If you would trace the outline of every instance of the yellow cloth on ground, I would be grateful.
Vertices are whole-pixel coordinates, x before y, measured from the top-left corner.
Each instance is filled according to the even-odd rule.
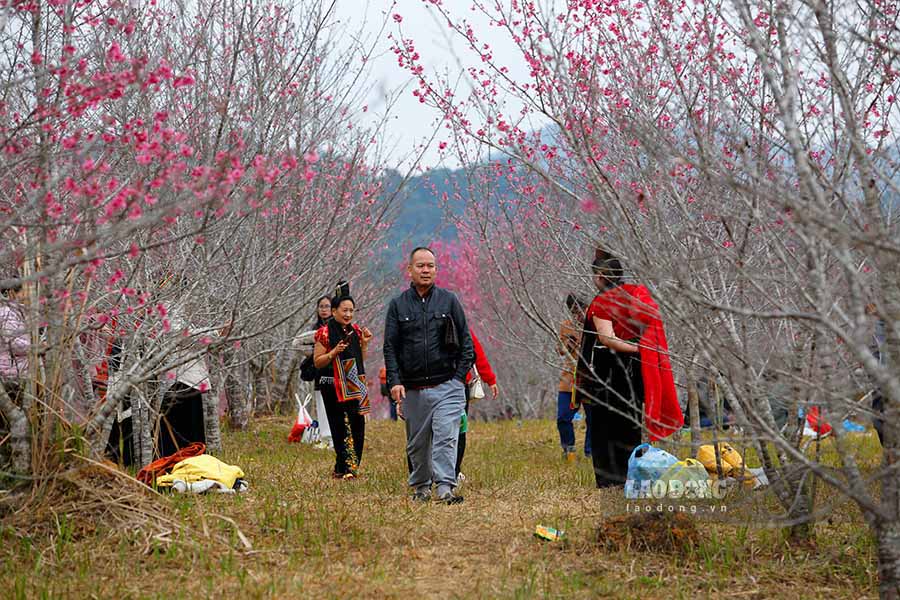
[[[218,481],[230,489],[238,478],[244,477],[244,472],[237,466],[229,465],[210,455],[205,454],[188,458],[178,462],[170,473],[157,478],[157,485],[161,487],[171,486],[175,480],[182,480],[188,483],[192,483],[206,479]]]

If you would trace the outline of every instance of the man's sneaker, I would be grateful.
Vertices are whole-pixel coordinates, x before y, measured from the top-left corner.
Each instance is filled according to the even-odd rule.
[[[452,491],[449,491],[440,496],[438,500],[442,503],[448,505],[452,505],[462,503],[465,499],[461,496],[456,494]]]
[[[432,498],[430,492],[425,490],[416,490],[413,494],[411,498],[414,502],[426,503],[430,502]]]
[[[577,454],[573,451],[566,451],[565,454],[565,460],[569,463],[575,463],[577,459]]]

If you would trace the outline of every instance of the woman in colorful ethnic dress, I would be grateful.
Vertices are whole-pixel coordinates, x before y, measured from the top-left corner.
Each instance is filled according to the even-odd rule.
[[[615,258],[598,258],[593,265],[594,282],[599,291],[586,313],[576,385],[580,399],[591,414],[591,434],[592,458],[597,486],[602,487],[625,484],[628,458],[634,447],[642,442],[642,426],[648,433],[651,441],[661,439],[680,429],[684,421],[674,386],[666,339],[658,308],[647,288],[641,285],[624,283],[621,262]]]
[[[336,459],[333,478],[351,479],[356,477],[362,456],[365,436],[365,417],[369,412],[369,401],[365,375],[364,355],[373,335],[369,329],[352,323],[355,310],[355,301],[348,295],[334,297],[331,302],[332,318],[315,333],[314,364],[318,370],[331,365],[334,376],[334,385],[322,385],[321,391],[334,445]]]

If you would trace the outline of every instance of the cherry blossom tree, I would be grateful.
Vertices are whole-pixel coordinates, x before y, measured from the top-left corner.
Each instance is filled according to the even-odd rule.
[[[181,366],[198,359],[210,361],[212,380],[228,389],[233,425],[245,427],[256,399],[245,393],[251,372],[273,384],[272,396],[290,395],[291,365],[297,362],[289,340],[310,318],[315,299],[338,279],[362,276],[366,257],[389,223],[398,190],[385,189],[375,142],[381,122],[363,125],[365,85],[372,46],[337,44],[343,30],[332,18],[334,2],[214,2],[90,3],[61,0],[47,3],[4,2],[0,11],[6,23],[0,41],[3,57],[0,134],[5,176],[0,186],[0,260],[3,283],[22,282],[25,294],[22,304],[31,344],[24,394],[17,403],[0,389],[0,409],[9,424],[13,472],[42,474],[55,465],[54,443],[78,431],[97,450],[103,449],[111,421],[124,398],[131,400],[139,462],[146,463],[152,455],[150,435],[160,407],[159,389]],[[207,439],[214,448],[218,441],[218,399],[206,393]],[[112,368],[108,390],[98,384]]]
[[[810,2],[773,4],[736,0],[700,3],[585,0],[555,3],[546,10],[527,0],[498,3],[474,0],[469,8],[491,23],[489,30],[477,31],[462,11],[438,0],[426,2],[468,50],[466,89],[425,72],[413,38],[399,26],[395,50],[400,65],[418,77],[417,97],[439,110],[450,130],[447,147],[468,164],[481,163],[482,179],[468,196],[479,241],[489,247],[495,273],[521,307],[541,307],[541,296],[561,297],[578,272],[584,274],[597,244],[621,258],[633,275],[652,289],[668,324],[675,364],[691,388],[698,378],[711,380],[733,407],[739,426],[750,433],[795,540],[813,536],[817,485],[827,485],[856,502],[877,541],[882,597],[900,597],[900,490],[897,477],[900,315],[897,204],[897,8],[889,3]],[[790,415],[814,410],[832,425],[839,462],[826,464],[819,452],[804,451],[801,427],[778,425],[778,409]],[[884,419],[883,464],[868,469],[840,424],[850,412]],[[519,79],[493,55],[492,43],[500,33],[514,44],[529,73]],[[523,275],[542,268],[559,275],[544,280],[539,292]],[[884,414],[871,414],[866,390],[884,396]],[[540,310],[526,311],[534,328],[550,334]],[[873,331],[883,324],[885,335],[874,353]],[[495,193],[502,178],[511,193]]]

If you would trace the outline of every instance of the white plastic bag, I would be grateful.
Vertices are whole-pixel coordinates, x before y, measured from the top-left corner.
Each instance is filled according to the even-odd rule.
[[[295,399],[298,406],[298,414],[297,419],[288,437],[289,442],[303,441],[309,428],[313,421],[306,408],[306,403],[307,405],[312,397],[308,395],[305,402],[301,402],[299,396],[295,394]]]
[[[320,440],[330,446],[332,446],[332,437],[322,395],[320,391],[316,391],[315,396],[316,410]]]
[[[304,431],[301,441],[303,443],[311,444],[315,444],[320,441],[320,437],[318,425],[317,421],[312,421],[312,424],[307,427]]]
[[[470,400],[479,400],[484,398],[485,394],[480,376],[476,367],[472,367],[473,374],[472,378],[468,385],[470,393]]]

